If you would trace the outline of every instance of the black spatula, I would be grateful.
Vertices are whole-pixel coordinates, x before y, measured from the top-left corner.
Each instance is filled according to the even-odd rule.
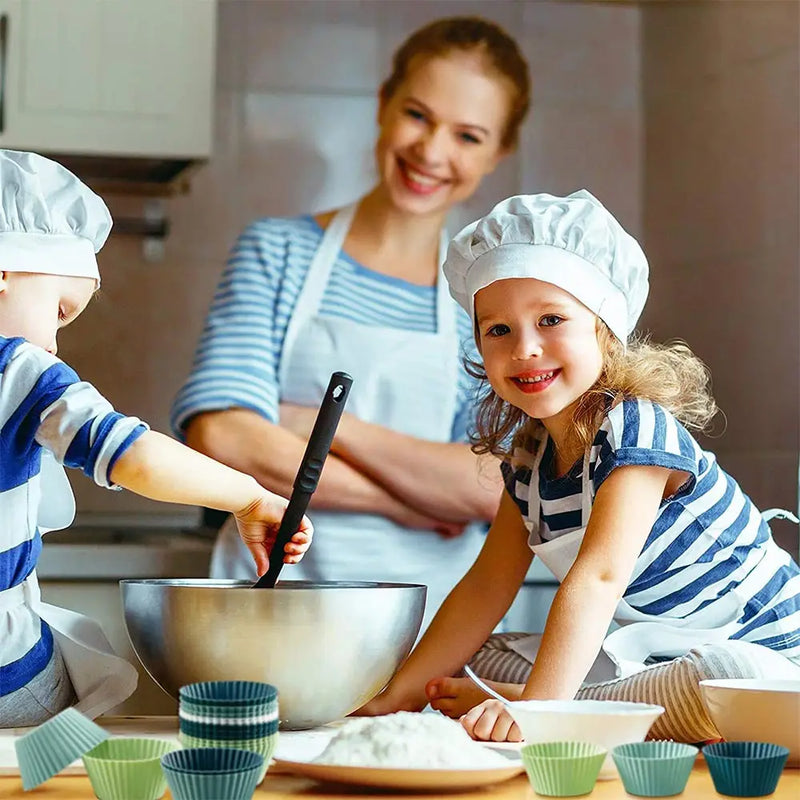
[[[273,588],[283,566],[284,547],[298,530],[312,495],[316,488],[324,463],[329,451],[352,384],[352,377],[343,372],[334,372],[331,378],[321,405],[302,460],[293,485],[293,490],[279,529],[276,540],[270,554],[270,565],[268,570],[251,588]]]

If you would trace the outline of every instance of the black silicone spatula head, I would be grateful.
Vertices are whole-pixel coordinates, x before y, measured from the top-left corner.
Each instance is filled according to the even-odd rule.
[[[353,378],[343,372],[335,372],[331,377],[322,402],[302,460],[293,485],[293,491],[281,522],[277,537],[270,554],[270,565],[268,571],[254,584],[252,588],[273,588],[277,580],[283,565],[284,547],[298,530],[312,495],[316,488],[324,463],[329,451],[351,387]]]

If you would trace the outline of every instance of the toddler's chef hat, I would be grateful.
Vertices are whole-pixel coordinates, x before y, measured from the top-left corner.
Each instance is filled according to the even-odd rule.
[[[0,149],[0,270],[84,277],[100,280],[95,254],[101,249],[111,229],[112,219],[104,201],[68,170],[56,162],[34,153]]]
[[[567,291],[602,319],[623,344],[633,330],[644,306],[648,291],[648,264],[640,245],[587,190],[579,190],[564,198],[543,194],[513,196],[496,205],[489,214],[464,228],[450,243],[444,268],[452,296],[474,318],[474,297],[479,290],[498,280],[529,277],[553,284]]]

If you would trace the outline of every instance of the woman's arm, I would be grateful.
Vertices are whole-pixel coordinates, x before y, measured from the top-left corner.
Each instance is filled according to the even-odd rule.
[[[434,442],[407,435],[376,424],[365,422],[349,414],[344,413],[331,449],[344,460],[408,505],[435,518],[461,522],[493,519],[497,510],[503,484],[497,460],[493,456],[479,457],[472,453],[468,444]],[[315,410],[289,404],[281,404],[281,423],[300,436],[308,436],[314,421]]]
[[[233,408],[227,410],[198,414],[189,421],[185,431],[187,444],[194,449],[253,477],[263,486],[276,493],[287,496],[291,494],[293,482],[308,443],[291,431],[270,422],[259,414],[249,409]],[[462,530],[460,526],[421,513],[392,495],[368,477],[332,454],[327,459],[317,488],[311,500],[312,508],[382,514],[404,526],[435,530],[443,535],[457,535]],[[315,419],[316,410],[308,409]]]
[[[483,547],[475,563],[448,596],[422,639],[382,694],[364,706],[359,713],[376,716],[399,710],[420,710],[428,703],[424,687],[432,678],[455,674],[481,646],[513,602],[532,560],[532,554],[527,544],[527,534],[518,509],[508,494],[504,492],[495,518]]]
[[[267,491],[250,476],[234,470],[199,453],[162,434],[146,430],[118,458],[111,469],[109,477],[113,483],[154,500],[192,505],[203,505],[235,514],[240,534],[254,557],[260,575],[267,571],[269,564],[268,557],[287,504],[286,500]],[[286,546],[285,563],[297,563],[310,542],[311,525],[305,517],[301,529]]]

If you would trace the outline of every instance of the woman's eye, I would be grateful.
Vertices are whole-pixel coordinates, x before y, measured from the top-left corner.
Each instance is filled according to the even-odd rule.
[[[464,132],[459,135],[463,141],[472,144],[480,144],[481,140],[476,136],[470,133]]]
[[[492,337],[499,337],[509,333],[510,329],[507,325],[501,324],[491,326],[486,332],[486,335]]]
[[[547,327],[556,326],[564,320],[560,316],[553,314],[551,315],[546,315],[540,319],[540,325]]]

